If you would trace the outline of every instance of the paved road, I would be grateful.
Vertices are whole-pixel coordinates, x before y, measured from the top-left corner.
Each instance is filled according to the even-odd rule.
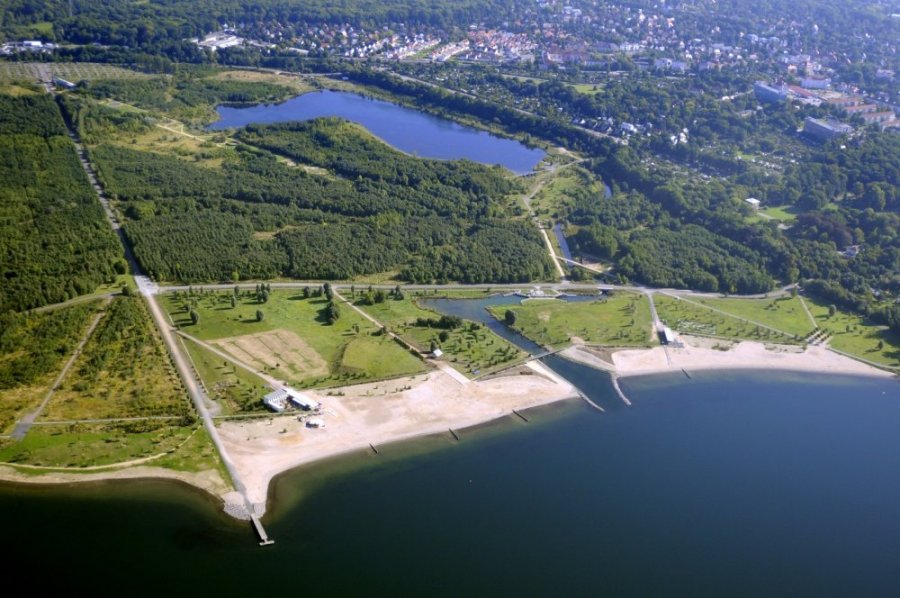
[[[121,227],[120,223],[101,187],[91,165],[88,160],[84,149],[74,130],[69,129],[69,134],[73,141],[83,168],[100,201],[111,228],[118,235],[139,290],[146,300],[155,323],[171,356],[209,436],[217,450],[236,490],[241,494],[247,514],[254,516],[257,510],[247,497],[246,488],[242,481],[219,436],[213,420],[207,406],[207,397],[198,384],[184,355],[179,349],[171,328],[155,297],[159,290],[157,286],[142,270],[134,255]],[[262,510],[266,505],[261,505]]]
[[[559,292],[593,292],[610,290],[627,291],[640,293],[659,292],[697,297],[722,298],[726,297],[751,299],[756,298],[773,298],[789,293],[794,284],[765,293],[742,295],[734,294],[726,295],[719,293],[670,288],[657,288],[638,285],[620,285],[604,283],[580,283],[568,282],[545,282],[486,284],[401,284],[402,290],[407,291],[476,290],[510,292],[539,288],[555,290]],[[329,282],[334,290],[355,288],[364,289],[370,287],[374,289],[389,290],[396,288],[397,284],[375,284],[325,281],[289,282],[278,282],[258,281],[268,283],[272,288],[293,289],[301,289],[305,287],[318,288],[326,282]],[[235,283],[221,283],[223,284],[169,285],[156,287],[156,292],[163,293],[175,291],[184,292],[190,289],[231,290],[235,288]],[[258,282],[246,282],[236,285],[243,289],[253,289]]]

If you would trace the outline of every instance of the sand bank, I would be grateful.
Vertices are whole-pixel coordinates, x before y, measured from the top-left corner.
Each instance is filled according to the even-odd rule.
[[[284,417],[254,421],[220,423],[219,430],[222,441],[247,488],[248,496],[257,508],[264,508],[270,481],[278,474],[301,465],[351,451],[423,435],[447,432],[449,428],[460,429],[509,415],[513,409],[524,409],[577,396],[575,389],[539,364],[531,364],[527,374],[516,374],[463,384],[444,371],[436,371],[415,377],[349,387],[340,390],[344,396],[310,393],[323,404],[325,429],[309,429],[295,418]]]

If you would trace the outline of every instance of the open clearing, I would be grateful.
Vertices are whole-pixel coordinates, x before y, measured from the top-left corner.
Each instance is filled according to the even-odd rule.
[[[762,323],[787,333],[800,337],[808,335],[815,327],[807,315],[798,297],[785,296],[773,299],[708,298],[704,297],[690,298],[692,300],[728,313],[734,316]]]
[[[426,370],[425,364],[388,338],[382,338],[380,330],[349,307],[341,306],[338,320],[330,324],[326,315],[328,301],[317,288],[305,295],[301,290],[272,290],[264,301],[251,289],[243,288],[235,295],[233,290],[214,292],[200,290],[162,295],[159,300],[175,324],[191,336],[213,343],[240,361],[298,388],[330,386],[357,381],[374,380],[417,373]],[[377,346],[378,357],[365,364],[354,356],[370,350]],[[198,321],[194,325],[189,317],[191,308],[198,314]],[[208,386],[217,384],[218,375],[205,379]],[[249,402],[242,397],[240,402],[249,408]],[[262,320],[257,319],[257,311],[263,314]]]
[[[716,311],[711,307],[684,300],[676,296],[656,294],[655,303],[660,319],[673,330],[688,334],[718,338],[751,340],[784,344],[797,344],[801,340],[790,334],[777,332],[764,328],[740,318]]]
[[[141,298],[137,297],[118,297],[113,301],[69,373],[38,421],[155,416],[186,416],[190,410],[188,399]]]
[[[642,294],[616,292],[610,296],[588,302],[568,302],[554,299],[528,300],[519,305],[494,307],[489,310],[499,320],[504,320],[506,311],[511,310],[516,316],[514,328],[535,342],[547,347],[558,348],[576,340],[585,343],[618,346],[649,346],[651,342],[651,319],[648,299]]]
[[[828,343],[834,349],[880,364],[895,368],[900,368],[900,338],[885,326],[873,324],[863,317],[838,310],[829,317],[829,305],[822,301],[807,298],[806,303],[821,329],[832,335]]]
[[[272,331],[217,340],[215,344],[245,364],[253,366],[256,370],[280,371],[284,372],[283,377],[305,377],[326,375],[328,371],[328,364],[321,356],[296,334],[288,330],[280,329]]]
[[[414,299],[405,298],[401,300],[388,298],[381,302],[369,306],[358,302],[358,307],[371,315],[420,352],[429,352],[433,341],[444,353],[444,359],[461,372],[470,376],[480,375],[508,365],[526,354],[479,323],[464,321],[458,328],[445,330],[425,323],[430,320],[437,321],[442,315],[423,307]],[[483,297],[487,295],[481,291],[468,291],[468,296]],[[442,332],[446,332],[446,339],[442,341],[440,337]]]

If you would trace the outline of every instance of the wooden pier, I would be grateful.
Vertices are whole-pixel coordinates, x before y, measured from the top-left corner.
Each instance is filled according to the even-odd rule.
[[[516,410],[514,410],[511,412],[520,418],[527,423],[529,422],[528,418],[523,415],[523,414]]]
[[[449,430],[450,433],[456,441],[459,441],[460,439],[458,434],[451,428]]]

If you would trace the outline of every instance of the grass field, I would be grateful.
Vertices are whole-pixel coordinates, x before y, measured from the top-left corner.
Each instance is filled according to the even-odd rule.
[[[185,442],[196,427],[173,425],[167,421],[149,421],[101,424],[70,424],[34,426],[21,442],[9,442],[0,448],[0,462],[59,467],[80,467],[113,464],[160,454],[176,449]],[[192,460],[192,456],[187,454],[182,457],[186,463]],[[214,456],[208,454],[207,459],[212,462]]]
[[[698,297],[691,300],[716,308],[734,316],[762,323],[782,331],[802,338],[809,334],[815,327],[806,313],[797,297],[786,296],[775,299],[752,299],[722,298],[714,299]]]
[[[603,92],[604,86],[603,84],[572,84],[571,86],[578,92],[583,94],[592,95],[598,94]]]
[[[576,340],[587,343],[617,346],[649,346],[651,342],[651,318],[648,301],[643,295],[618,292],[611,297],[589,302],[568,302],[557,300],[529,300],[518,306],[499,306],[489,310],[497,318],[502,321],[508,308],[516,315],[514,328],[530,339],[546,347],[558,348]]]
[[[187,333],[202,340],[212,342],[235,357],[297,387],[323,386],[400,376],[421,372],[426,368],[421,361],[386,337],[381,337],[379,329],[346,306],[340,306],[340,318],[330,325],[325,314],[327,300],[323,297],[304,298],[299,291],[271,291],[267,303],[260,303],[253,291],[243,291],[232,309],[230,300],[234,292],[168,294],[159,298],[177,326]],[[195,326],[185,308],[190,304],[200,317]],[[362,360],[366,354],[379,356],[366,365]],[[263,320],[258,322],[255,314],[258,310],[263,312]]]
[[[230,483],[230,477],[204,427],[199,425],[191,434],[184,443],[179,446],[175,451],[153,461],[152,465],[180,471],[196,472],[217,469],[225,483]]]
[[[312,80],[294,75],[280,75],[275,73],[263,71],[235,70],[227,70],[216,74],[213,78],[218,80],[271,83],[288,87],[296,91],[298,94],[316,90],[318,87]]]
[[[790,223],[796,220],[796,212],[790,207],[768,207],[760,210],[759,213],[781,222]]]
[[[531,200],[532,211],[546,223],[565,218],[574,205],[574,198],[576,194],[580,195],[586,193],[596,196],[598,201],[602,200],[604,192],[602,185],[590,172],[579,166],[573,166],[551,174],[538,175],[537,184],[543,185]],[[544,181],[539,177],[549,177]]]
[[[41,417],[42,421],[153,416],[186,416],[190,410],[190,405],[186,394],[152,323],[142,299],[138,297],[119,297],[113,301],[61,386],[54,395]]]
[[[896,368],[900,367],[900,337],[890,332],[887,327],[873,324],[861,316],[837,310],[833,316],[829,316],[829,304],[814,299],[806,298],[807,305],[818,323],[820,328],[833,335],[829,342],[829,347],[881,364]]]
[[[206,389],[208,396],[220,406],[220,416],[252,411],[261,411],[265,410],[260,398],[272,390],[263,379],[241,367],[236,366],[189,339],[182,339],[182,343]]]
[[[53,381],[83,336],[99,304],[95,301],[41,313],[0,315],[0,431],[7,432],[15,422],[27,412],[37,407],[49,389]]]
[[[111,65],[99,63],[73,63],[53,62],[47,63],[7,62],[0,62],[0,81],[13,81],[36,80],[41,78],[41,68],[48,68],[53,77],[61,78],[74,83],[103,79],[125,79],[144,78],[149,76],[139,72]]]
[[[660,319],[672,329],[683,333],[732,339],[740,339],[787,344],[801,342],[790,335],[780,334],[744,321],[738,318],[716,312],[710,309],[684,301],[672,296],[656,294],[655,303]]]
[[[441,329],[434,327],[416,325],[418,318],[427,320],[441,318],[439,313],[420,307],[414,299],[395,300],[388,298],[383,303],[359,306],[422,353],[429,351],[432,342],[437,343],[445,354],[444,358],[458,370],[467,375],[480,375],[508,364],[525,356],[523,352],[479,324],[465,321],[461,327],[447,331],[448,339],[440,342]],[[485,297],[484,293],[477,291],[479,297]]]

